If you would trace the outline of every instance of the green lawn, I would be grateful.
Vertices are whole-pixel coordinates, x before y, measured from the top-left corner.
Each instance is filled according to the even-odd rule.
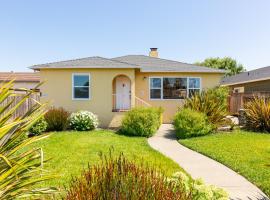
[[[115,155],[119,155],[122,151],[126,157],[139,162],[144,161],[161,169],[165,174],[170,175],[175,172],[182,170],[176,163],[151,148],[147,143],[146,138],[138,137],[130,137],[118,135],[112,131],[104,130],[96,130],[98,131],[86,132],[63,132],[53,133],[50,137],[39,142],[34,145],[35,146],[44,148],[45,158],[53,158],[45,166],[45,168],[60,176],[60,177],[54,180],[46,182],[45,185],[62,187],[63,185],[67,186],[71,177],[80,175],[83,168],[87,167],[87,163],[94,164],[99,162],[99,152],[108,153],[110,148],[113,147]]]
[[[262,134],[250,132],[236,131],[232,133],[223,133],[201,137],[182,140],[180,140],[180,143],[188,147],[204,154],[228,166],[248,179],[255,184],[260,188],[268,195],[270,195],[270,134]]]

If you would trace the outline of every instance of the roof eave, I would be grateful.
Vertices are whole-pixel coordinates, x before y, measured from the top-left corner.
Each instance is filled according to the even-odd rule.
[[[75,66],[69,67],[65,66],[53,67],[47,67],[37,66],[33,66],[28,68],[35,70],[46,69],[139,69],[141,68],[137,66],[127,67],[116,67],[100,66]]]
[[[219,71],[182,71],[184,70],[180,71],[182,70],[176,71],[177,70],[170,71],[166,70],[168,71],[162,70],[164,71],[158,70],[140,70],[140,71],[145,73],[148,72],[164,73],[174,72],[183,73],[215,73],[220,74],[224,74],[227,72]]]
[[[223,86],[230,86],[234,85],[243,84],[247,83],[260,81],[269,80],[270,78],[270,77],[265,77],[267,78],[256,79],[245,81],[230,83],[220,84]]]

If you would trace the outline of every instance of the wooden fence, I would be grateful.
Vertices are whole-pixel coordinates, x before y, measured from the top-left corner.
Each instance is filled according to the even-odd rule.
[[[40,99],[40,94],[38,93],[34,93],[32,94],[31,94],[30,98],[26,99],[24,103],[16,110],[13,116],[13,118],[15,118],[23,115],[38,101],[39,103]],[[13,96],[8,97],[5,101],[3,101],[0,105],[1,107],[6,105],[10,102],[13,101],[9,108],[15,107],[14,106],[23,98],[24,94],[22,92],[20,95],[20,93]],[[14,98],[14,102],[13,100]],[[6,112],[8,112],[7,110]]]
[[[239,110],[244,108],[244,104],[249,101],[250,101],[256,97],[265,98],[270,98],[270,92],[255,92],[253,93],[231,93],[228,97],[228,109],[231,114],[239,114]]]

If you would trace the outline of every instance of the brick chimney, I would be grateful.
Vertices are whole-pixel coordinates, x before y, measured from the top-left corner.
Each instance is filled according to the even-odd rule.
[[[157,52],[158,48],[150,48],[149,56],[152,57],[158,58],[158,50]]]

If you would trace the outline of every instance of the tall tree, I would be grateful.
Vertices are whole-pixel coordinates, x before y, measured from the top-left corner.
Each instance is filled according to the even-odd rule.
[[[216,58],[209,57],[211,58],[207,58],[202,62],[196,62],[195,64],[202,66],[204,66],[218,69],[222,69],[227,70],[226,76],[230,76],[241,73],[241,72],[245,71],[245,70],[242,64],[238,63],[236,60],[229,57],[223,57],[225,58],[214,57]]]

